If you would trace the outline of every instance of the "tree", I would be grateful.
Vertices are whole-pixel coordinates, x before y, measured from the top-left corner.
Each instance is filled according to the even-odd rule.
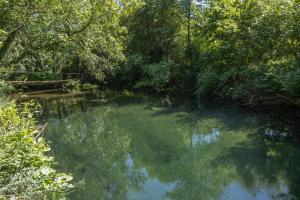
[[[286,95],[295,98],[298,94],[295,84],[298,79],[297,55],[291,52],[296,52],[299,47],[299,40],[293,36],[293,32],[291,28],[296,19],[295,13],[297,5],[296,1],[272,1],[250,0],[246,1],[226,0],[213,0],[209,1],[198,23],[199,27],[197,34],[197,38],[204,38],[197,48],[201,49],[201,57],[199,62],[202,66],[201,75],[198,80],[198,92],[200,95],[211,94],[221,97],[247,100],[251,103],[260,101],[268,103],[263,99],[279,94],[270,102],[277,101],[284,103],[289,103],[295,100],[286,101]]]
[[[0,24],[2,44],[0,50],[0,62],[3,68],[13,66],[15,69],[23,71],[48,71],[52,73],[60,72],[65,68],[72,68],[73,73],[79,71],[75,68],[80,68],[97,79],[102,80],[106,72],[111,73],[124,58],[122,53],[123,47],[123,28],[119,25],[118,12],[118,5],[113,1],[52,1],[46,0],[40,1],[26,0],[20,1],[1,1],[0,7],[2,20]]]
[[[182,38],[180,34],[181,24],[182,19],[179,4],[177,0],[165,1],[160,0],[156,1],[145,0],[144,2],[139,4],[139,6],[127,19],[126,24],[128,31],[128,44],[126,52],[127,56],[127,63],[121,70],[122,77],[126,77],[133,82],[134,86],[153,88],[159,90],[166,87],[172,77],[172,71],[175,66],[181,62],[182,56]],[[160,73],[159,81],[157,83],[158,78],[152,75],[155,70],[155,74]],[[166,81],[161,82],[162,78]]]

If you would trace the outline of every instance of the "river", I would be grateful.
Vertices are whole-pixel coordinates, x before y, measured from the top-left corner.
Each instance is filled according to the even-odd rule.
[[[281,114],[252,112],[231,106],[223,106],[207,103],[200,104],[196,109],[192,109],[185,103],[173,105],[168,98],[156,98],[145,95],[136,95],[126,92],[121,93],[113,92],[96,92],[92,95],[64,95],[53,93],[32,96],[40,105],[39,121],[48,122],[44,136],[50,144],[57,161],[57,169],[72,174],[79,187],[69,195],[72,200],[120,199],[139,200],[157,200],[164,199],[193,200],[226,199],[239,200],[296,199],[300,198],[300,142],[295,135],[300,134],[299,120],[295,119],[294,114],[285,113]]]

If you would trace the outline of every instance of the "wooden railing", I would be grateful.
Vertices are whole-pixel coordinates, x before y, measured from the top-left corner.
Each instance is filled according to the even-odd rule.
[[[18,72],[8,73],[0,72],[0,81],[2,77],[3,78],[9,83],[16,87],[63,87],[68,83],[75,80],[82,80],[89,76],[89,74],[83,73],[61,73],[49,74],[41,72]]]
[[[0,72],[0,78],[1,80],[1,76],[10,81],[20,81],[22,78],[23,75],[27,80],[34,81],[49,81],[54,79],[57,80],[69,80],[71,79],[82,80],[90,75],[87,73],[56,73],[50,74],[42,72],[16,72],[10,73]],[[36,80],[36,76],[37,77],[41,77],[42,80]],[[33,77],[35,80],[32,80]],[[25,81],[24,78],[23,81]]]
[[[66,80],[59,80],[43,81],[6,81],[15,87],[21,87],[26,86],[24,87],[37,86],[57,86],[62,87],[66,84],[72,81],[73,81],[73,79],[70,79]]]

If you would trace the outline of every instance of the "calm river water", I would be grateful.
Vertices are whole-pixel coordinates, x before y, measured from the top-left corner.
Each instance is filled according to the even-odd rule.
[[[227,199],[231,200],[300,199],[300,141],[294,136],[300,133],[299,120],[295,119],[293,113],[275,114],[259,114],[235,108],[208,104],[200,104],[196,110],[192,110],[182,105],[172,106],[168,99],[153,98],[141,95],[132,95],[128,93],[114,93],[108,94],[99,92],[94,95],[80,96],[50,94],[36,95],[41,106],[40,120],[48,123],[44,137],[49,141],[58,162],[57,167],[61,171],[73,174],[75,182],[85,182],[76,191],[70,194],[70,199],[75,200],[121,199],[136,200],[158,200],[163,199],[194,200]]]

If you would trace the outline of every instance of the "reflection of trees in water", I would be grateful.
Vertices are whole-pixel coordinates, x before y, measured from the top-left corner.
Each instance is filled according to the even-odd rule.
[[[131,180],[139,177],[133,176],[138,174],[131,173],[130,177],[128,177],[127,170],[125,163],[128,153],[130,140],[124,131],[118,128],[109,118],[106,111],[98,109],[87,113],[76,112],[62,119],[53,118],[49,120],[49,125],[48,130],[49,138],[53,143],[53,148],[56,154],[61,167],[77,176],[77,180],[85,179],[86,183],[83,189],[72,195],[78,199],[123,199]]]
[[[230,114],[223,111],[221,113],[215,112],[207,112],[192,116],[179,113],[177,122],[185,124],[190,124],[192,128],[189,131],[178,133],[174,130],[175,128],[159,132],[155,131],[148,138],[145,134],[135,136],[135,140],[139,139],[138,144],[133,146],[137,149],[136,158],[145,165],[151,176],[157,177],[162,181],[167,183],[176,182],[176,188],[167,195],[173,199],[217,199],[223,191],[225,187],[234,181],[238,181],[251,194],[254,188],[267,187],[274,188],[278,193],[278,198],[290,198],[284,194],[280,194],[282,184],[287,184],[291,194],[299,198],[299,184],[300,154],[299,149],[294,146],[286,138],[282,138],[283,133],[276,138],[273,134],[271,139],[264,134],[250,134],[259,131],[256,127],[260,127],[259,129],[268,130],[273,127],[266,127],[266,124],[270,124],[273,120],[260,122],[260,119],[254,115],[246,115],[230,112]],[[222,139],[212,144],[189,145],[184,138],[192,137],[196,134],[189,134],[189,132],[207,133],[215,128],[220,129]],[[290,135],[293,130],[289,129],[289,123],[282,123],[286,125],[284,127],[272,129],[272,133],[282,133],[285,131]],[[168,114],[174,114],[174,112],[159,112],[156,117],[162,116]],[[161,159],[162,154],[172,159]],[[142,154],[139,153],[142,148],[144,150]],[[175,138],[175,142],[169,142]],[[137,148],[143,144],[143,147]],[[150,119],[147,123],[151,123]],[[177,143],[181,140],[181,144]]]
[[[171,193],[172,197],[178,199],[216,199],[221,192],[223,188],[231,182],[237,180],[242,184],[244,188],[250,191],[256,188],[268,186],[275,188],[278,193],[273,195],[277,198],[300,198],[300,178],[299,174],[300,166],[300,149],[291,143],[287,138],[291,131],[287,126],[283,126],[284,129],[278,129],[278,123],[276,127],[263,127],[264,133],[257,129],[255,134],[250,134],[256,129],[245,129],[245,128],[229,130],[237,134],[231,136],[231,139],[223,137],[221,142],[207,148],[203,148],[204,152],[200,150],[200,157],[195,160],[195,152],[191,150],[190,154],[192,162],[185,161],[186,170],[182,170],[182,179],[178,182],[182,183]],[[282,184],[287,184],[290,195],[284,193],[280,194]],[[247,135],[247,138],[239,141],[238,136]],[[264,134],[266,130],[272,130],[273,135]],[[229,133],[223,132],[223,135]]]
[[[253,136],[248,140],[240,143],[231,148],[227,148],[219,157],[221,164],[229,164],[235,166],[238,175],[239,174],[243,184],[248,188],[254,185],[258,185],[262,183],[266,183],[272,185],[275,183],[280,183],[281,179],[288,186],[290,194],[298,198],[299,198],[300,174],[299,175],[300,165],[300,150],[287,142],[273,140],[271,141],[267,140],[263,134]]]
[[[162,183],[177,183],[174,191],[168,192],[168,196],[174,199],[209,199],[218,197],[223,188],[231,180],[232,171],[224,166],[214,166],[212,160],[223,150],[217,146],[212,144],[213,149],[209,149],[205,144],[197,146],[191,145],[190,138],[191,132],[195,134],[209,134],[215,130],[214,128],[222,128],[222,124],[212,118],[208,120],[202,120],[198,127],[194,125],[191,127],[178,123],[176,112],[174,119],[166,120],[164,115],[158,115],[154,117],[148,113],[142,112],[135,112],[135,118],[139,119],[137,126],[132,123],[133,119],[126,119],[125,127],[130,130],[130,127],[136,127],[131,131],[132,137],[132,153],[137,166],[146,168],[150,178],[157,177]],[[137,131],[138,130],[143,130],[143,132]],[[184,113],[179,114],[184,116]]]
[[[82,112],[86,112],[88,107],[89,106],[87,102],[74,100],[56,99],[52,100],[50,100],[48,101],[42,100],[38,101],[38,104],[40,104],[41,108],[40,118],[44,118],[48,119],[51,115],[51,117],[55,117],[59,119],[63,119],[69,115],[73,113],[75,113],[79,111]]]
[[[103,107],[93,107],[84,103],[62,102],[57,102],[42,106],[49,109],[44,111],[44,115],[54,116],[49,122],[48,132],[61,167],[76,174],[78,179],[86,178],[85,189],[74,194],[78,199],[124,199],[129,187],[135,186],[138,191],[147,178],[156,177],[163,183],[176,183],[175,189],[167,194],[171,199],[218,199],[224,188],[234,181],[238,181],[246,190],[251,191],[255,187],[265,186],[280,187],[281,180],[289,186],[289,191],[297,197],[300,197],[298,188],[300,183],[299,175],[300,159],[300,152],[291,142],[294,137],[290,137],[290,133],[300,130],[295,124],[283,121],[273,124],[273,120],[266,119],[261,121],[260,117],[234,110],[203,109],[195,113],[178,112],[174,110],[162,109],[154,110],[141,106],[135,102],[131,105],[127,103],[112,111],[113,115],[107,114]],[[193,136],[203,135],[212,136],[215,130],[221,131],[216,140],[207,143],[200,143],[193,146]],[[134,161],[133,166],[126,166],[129,152]],[[144,177],[140,172],[140,168],[146,168],[149,177]],[[113,122],[112,118],[118,119],[118,126]],[[282,133],[289,133],[283,137]],[[54,105],[57,109],[50,108]]]

